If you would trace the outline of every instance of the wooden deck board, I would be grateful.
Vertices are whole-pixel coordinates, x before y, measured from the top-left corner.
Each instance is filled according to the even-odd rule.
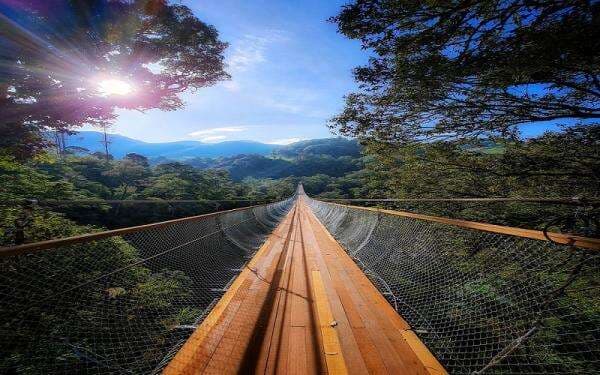
[[[342,304],[339,294],[335,287],[335,280],[330,272],[325,259],[325,255],[328,250],[320,246],[316,237],[314,225],[309,219],[308,212],[309,208],[305,205],[298,208],[301,214],[304,238],[307,253],[312,254],[315,261],[313,270],[318,270],[325,288],[326,293],[333,317],[336,324],[335,329],[340,340],[344,358],[348,365],[347,367],[352,369],[352,373],[357,374],[364,374],[368,373],[367,367],[363,358],[357,342],[352,330],[351,324]]]
[[[283,374],[351,373],[396,374],[445,374],[442,367],[352,260],[321,224],[301,197],[287,216],[240,274],[211,312],[164,370],[165,374],[223,374],[244,373]]]

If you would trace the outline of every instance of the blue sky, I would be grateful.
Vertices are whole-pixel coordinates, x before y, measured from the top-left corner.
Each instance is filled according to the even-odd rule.
[[[332,135],[326,125],[327,121],[343,107],[343,96],[356,88],[351,72],[353,67],[366,63],[368,56],[357,41],[351,41],[336,32],[336,26],[325,19],[336,14],[345,1],[219,0],[187,1],[182,2],[189,6],[200,19],[216,27],[223,41],[230,43],[225,57],[233,80],[184,95],[186,107],[174,112],[149,111],[145,113],[134,111],[122,111],[111,132],[150,142],[193,140],[212,142],[242,139],[273,143],[288,143],[295,140],[328,137]]]

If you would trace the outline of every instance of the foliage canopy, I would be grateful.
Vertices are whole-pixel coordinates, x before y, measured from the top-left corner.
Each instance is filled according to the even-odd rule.
[[[21,1],[19,6],[0,5],[0,79],[0,110],[3,114],[0,129],[3,135],[0,147],[11,149],[11,153],[22,158],[37,152],[45,144],[38,131],[45,129],[64,131],[86,124],[102,125],[114,119],[114,108],[144,110],[155,108],[173,110],[183,105],[179,95],[187,89],[196,89],[210,85],[229,77],[224,71],[223,51],[228,45],[219,40],[216,29],[197,19],[188,7],[161,0],[110,1],[106,0],[83,1],[67,0]],[[130,83],[134,91],[132,95],[103,95],[97,88],[101,82],[112,79]]]
[[[405,142],[491,134],[514,134],[519,124],[550,120],[587,121],[600,118],[600,2],[575,0],[557,1],[494,1],[490,0],[420,1],[356,0],[344,8],[334,20],[344,35],[361,41],[364,48],[375,52],[369,64],[355,69],[355,76],[362,90],[347,96],[345,110],[332,120],[332,127],[347,135],[373,137],[380,140]]]

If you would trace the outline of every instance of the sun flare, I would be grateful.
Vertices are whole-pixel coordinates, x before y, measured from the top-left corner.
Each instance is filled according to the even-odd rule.
[[[116,79],[104,79],[99,82],[98,87],[99,91],[104,95],[110,96],[111,95],[118,95],[123,96],[129,94],[133,91],[133,86],[127,82],[122,80]]]

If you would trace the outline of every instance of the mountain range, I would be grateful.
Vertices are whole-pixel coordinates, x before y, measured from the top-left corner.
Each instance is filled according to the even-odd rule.
[[[283,146],[250,141],[228,141],[216,143],[205,143],[197,141],[184,141],[157,143],[149,143],[116,134],[109,134],[109,152],[116,158],[121,159],[128,153],[137,153],[152,159],[184,160],[197,157],[210,158],[224,157],[242,154],[250,154],[267,155]],[[91,153],[98,152],[104,152],[103,136],[102,132],[88,131],[82,131],[66,136],[65,141],[67,147],[84,149]]]
[[[264,178],[281,178],[289,176],[309,176],[320,174],[337,177],[361,168],[361,147],[356,140],[341,138],[330,138],[306,140],[286,145],[275,145],[249,141],[234,141],[215,143],[205,143],[194,141],[188,141],[157,143],[148,143],[112,133],[109,137],[109,152],[116,158],[122,158],[129,153],[135,153],[146,156],[153,165],[177,161],[185,163],[200,169],[226,169],[234,180],[241,180],[247,177]],[[66,137],[66,146],[76,153],[85,153],[104,152],[103,134],[99,132],[83,131]]]

